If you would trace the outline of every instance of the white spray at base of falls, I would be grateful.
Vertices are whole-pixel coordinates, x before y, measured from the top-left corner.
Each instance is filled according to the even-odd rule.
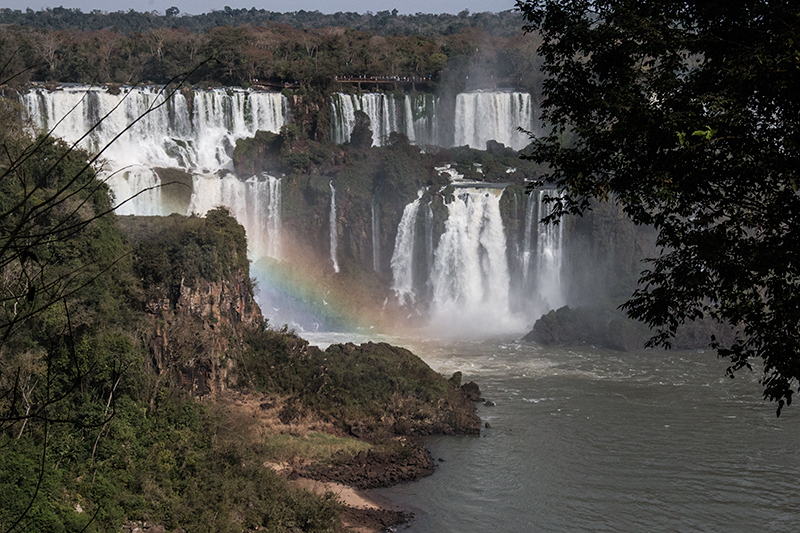
[[[420,189],[416,200],[405,206],[396,237],[395,246],[391,261],[391,265],[393,276],[393,289],[400,305],[405,305],[407,301],[412,305],[415,301],[413,272],[414,262],[414,250],[417,215],[424,189]]]
[[[329,220],[330,230],[330,254],[334,271],[337,273],[340,271],[337,258],[337,230],[336,213],[335,192],[335,188],[332,181],[329,182],[331,193],[331,199]]]
[[[107,177],[118,206],[116,212],[121,215],[168,215],[173,209],[162,200],[161,182],[155,168],[177,168],[191,175],[193,186],[189,209],[181,214],[204,214],[209,209],[224,204],[247,230],[250,258],[280,257],[280,180],[266,175],[242,180],[231,174],[233,149],[238,138],[252,137],[258,129],[277,133],[289,118],[287,99],[279,93],[253,91],[234,88],[197,90],[190,93],[176,92],[168,99],[162,87],[123,87],[116,95],[101,87],[79,86],[60,88],[54,91],[33,90],[21,95],[21,101],[37,132],[53,130],[54,135],[94,153],[103,150],[101,157],[105,162],[98,176]]]
[[[537,191],[528,196],[526,208],[507,213],[522,226],[522,233],[514,232],[508,237],[500,206],[504,188],[454,179],[455,189],[451,200],[444,202],[447,213],[442,234],[435,237],[432,202],[440,200],[441,190],[423,205],[424,190],[419,191],[417,198],[405,206],[397,231],[392,262],[393,288],[399,305],[409,307],[416,315],[428,317],[432,334],[439,336],[477,336],[502,333],[517,333],[529,330],[533,320],[565,303],[561,272],[563,257],[563,225],[546,225],[536,221],[551,212],[544,199],[556,191]],[[423,220],[418,219],[422,208]]]

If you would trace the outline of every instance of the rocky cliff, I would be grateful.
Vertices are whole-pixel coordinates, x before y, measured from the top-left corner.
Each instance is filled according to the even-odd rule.
[[[262,324],[263,318],[253,298],[253,290],[249,275],[244,230],[225,210],[218,210],[205,217],[121,217],[121,225],[136,246],[137,271],[143,282],[142,302],[150,321],[151,333],[147,341],[151,357],[151,363],[160,380],[167,379],[197,395],[221,392],[227,387],[230,371],[235,365],[236,355],[241,350],[243,331]]]

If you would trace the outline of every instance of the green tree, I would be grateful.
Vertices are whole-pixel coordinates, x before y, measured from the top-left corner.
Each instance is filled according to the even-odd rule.
[[[537,0],[517,3],[527,22],[526,31],[541,33],[545,74],[543,116],[550,133],[536,142],[530,157],[551,167],[545,181],[564,191],[554,214],[586,212],[592,199],[614,196],[634,222],[656,227],[661,255],[651,259],[632,298],[623,307],[629,314],[656,329],[651,345],[667,345],[681,324],[706,316],[734,327],[736,340],[726,346],[710,338],[719,355],[730,359],[729,375],[762,359],[764,398],[778,402],[778,412],[791,401],[800,377],[800,272],[796,254],[800,247],[800,153],[800,3],[776,0],[674,1],[631,2],[616,0]],[[567,146],[561,141],[568,130],[576,136]]]

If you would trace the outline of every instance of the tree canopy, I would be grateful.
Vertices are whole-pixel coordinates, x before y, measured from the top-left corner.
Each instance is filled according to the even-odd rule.
[[[551,133],[535,142],[530,158],[551,165],[545,180],[564,191],[557,199],[553,219],[564,213],[584,214],[593,199],[617,198],[633,222],[655,226],[661,255],[651,259],[632,298],[622,308],[656,329],[651,345],[668,345],[681,324],[706,316],[734,327],[734,340],[726,345],[710,338],[719,355],[730,358],[729,375],[762,359],[764,398],[778,402],[778,412],[791,401],[800,377],[800,272],[796,255],[800,247],[800,130],[800,3],[776,0],[672,1],[633,2],[618,0],[536,0],[517,3],[527,21],[526,30],[540,32],[545,75],[543,117]]]

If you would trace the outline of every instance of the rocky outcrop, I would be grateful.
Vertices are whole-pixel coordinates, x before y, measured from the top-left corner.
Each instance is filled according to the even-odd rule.
[[[364,490],[390,486],[402,482],[414,481],[434,473],[434,462],[430,455],[424,448],[409,442],[402,441],[397,445],[386,451],[374,449],[354,455],[342,454],[335,455],[328,464],[315,464],[295,469],[290,477],[302,476],[325,482],[333,481]]]
[[[651,330],[643,323],[630,319],[620,310],[603,306],[572,308],[566,306],[557,310],[551,311],[536,321],[532,329],[522,340],[528,342],[534,342],[547,346],[555,345],[564,346],[589,345],[623,351],[642,349],[652,334]],[[733,338],[731,328],[708,320],[700,320],[681,325],[672,343],[674,349],[704,349],[709,347],[712,335],[723,344]]]
[[[216,282],[200,280],[192,287],[181,284],[178,300],[173,307],[167,299],[148,305],[153,327],[153,334],[149,343],[154,367],[158,374],[167,372],[177,381],[178,385],[199,395],[222,392],[226,387],[229,372],[235,363],[230,351],[239,349],[238,342],[230,343],[240,337],[240,328],[252,327],[264,321],[260,310],[254,301],[249,281],[244,275],[236,275]]]
[[[263,318],[253,296],[244,228],[224,208],[208,211],[206,217],[120,217],[120,226],[135,245],[135,270],[142,283],[142,305],[150,320],[152,333],[147,340],[152,364],[159,381],[168,379],[200,396],[225,390],[235,357],[242,349],[244,331],[262,324]]]

